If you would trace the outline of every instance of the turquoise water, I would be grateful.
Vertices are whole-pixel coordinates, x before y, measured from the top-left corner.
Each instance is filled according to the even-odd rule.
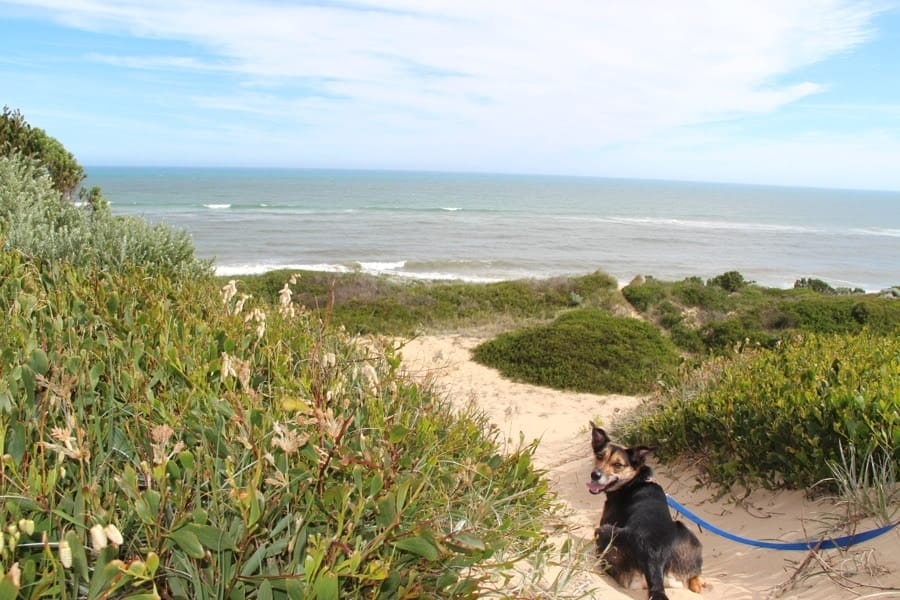
[[[280,268],[385,273],[411,277],[481,281],[587,273],[601,268],[625,284],[638,273],[673,280],[695,275],[707,278],[733,269],[764,285],[788,287],[801,277],[817,277],[837,286],[860,287],[873,292],[900,283],[900,193],[563,177],[466,174],[299,170],[88,167],[88,185],[101,185],[115,213],[139,216],[189,231],[200,257],[213,258],[221,274],[255,273]]]

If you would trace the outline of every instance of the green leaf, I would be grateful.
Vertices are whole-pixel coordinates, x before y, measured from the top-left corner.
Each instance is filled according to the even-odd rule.
[[[4,390],[0,390],[0,412],[7,413],[12,412],[13,406],[13,397],[11,393],[6,389],[2,389]]]
[[[170,533],[168,537],[180,548],[191,557],[199,560],[205,556],[205,552],[196,534],[185,527],[183,527]]]
[[[6,453],[10,454],[13,460],[17,465],[20,464],[25,453],[26,447],[26,435],[24,423],[18,422],[11,425],[6,434]]]
[[[383,528],[389,527],[393,523],[397,513],[395,497],[391,494],[389,494],[378,503],[378,508],[376,516],[376,521],[377,525]]]
[[[160,563],[160,559],[157,553],[151,551],[147,555],[145,561],[146,568],[146,572],[148,576],[153,577],[159,567]]]
[[[471,534],[463,532],[460,532],[453,536],[451,542],[453,545],[465,550],[484,550],[486,546],[483,540]]]
[[[10,576],[8,575],[0,580],[0,600],[16,600],[18,593],[18,588],[13,583]]]
[[[235,541],[228,533],[220,529],[211,526],[194,523],[189,523],[183,528],[195,534],[200,543],[205,547],[215,552],[219,552],[225,550],[235,550]]]
[[[147,502],[143,497],[137,497],[134,501],[134,509],[139,518],[146,524],[151,525],[155,524],[156,520],[155,516],[151,511],[150,507]]]
[[[272,585],[269,580],[263,580],[259,586],[257,590],[257,594],[256,596],[257,600],[273,600],[273,594]]]
[[[241,569],[240,575],[243,577],[248,577],[253,575],[258,571],[267,550],[266,544],[261,544],[254,552],[247,561],[245,561]]]
[[[383,478],[380,472],[375,471],[372,476],[369,483],[369,496],[375,496],[383,487]]]
[[[422,557],[431,561],[437,560],[439,553],[438,549],[435,544],[421,535],[412,537],[404,538],[393,543],[395,547],[402,550]]]
[[[398,443],[404,440],[408,434],[408,429],[400,425],[396,425],[392,427],[389,433],[389,441],[392,443]]]
[[[257,491],[255,491],[251,494],[250,503],[250,510],[248,528],[252,528],[259,520],[262,514],[262,503],[260,499],[261,494]]]
[[[285,590],[287,594],[288,598],[294,599],[295,598],[304,598],[304,587],[298,579],[291,578],[289,579],[283,580]]]
[[[46,374],[49,369],[49,362],[46,354],[41,348],[35,348],[32,352],[29,360],[28,365],[32,371],[36,374],[42,375]]]
[[[319,575],[313,585],[312,590],[312,597],[318,600],[339,600],[339,594],[338,578],[335,574],[328,571],[322,571]]]
[[[65,538],[68,543],[71,550],[73,563],[73,568],[79,575],[83,581],[87,582],[89,579],[88,563],[86,553],[80,536],[73,531],[70,531],[66,534]]]
[[[121,562],[112,560],[116,551],[112,546],[107,546],[99,555],[96,560],[94,569],[91,578],[88,591],[88,598],[96,598],[106,589],[108,584],[112,578],[119,574],[119,569],[122,564]]]

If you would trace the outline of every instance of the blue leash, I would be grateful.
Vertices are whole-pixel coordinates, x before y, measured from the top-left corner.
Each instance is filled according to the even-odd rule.
[[[880,528],[837,538],[831,538],[818,541],[798,542],[779,542],[756,540],[739,536],[723,530],[704,520],[690,511],[672,497],[667,495],[667,502],[669,506],[703,528],[724,538],[743,544],[763,548],[798,551],[824,549],[845,548],[877,537],[896,527],[900,522],[891,524]]]

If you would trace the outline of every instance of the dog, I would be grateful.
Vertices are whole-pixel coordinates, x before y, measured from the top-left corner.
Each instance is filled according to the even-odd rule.
[[[597,549],[605,560],[607,572],[623,587],[629,588],[635,575],[642,574],[645,578],[650,600],[668,600],[664,587],[666,576],[681,580],[687,588],[696,593],[701,591],[702,546],[696,536],[682,523],[672,519],[662,487],[652,479],[652,469],[645,464],[646,456],[655,449],[647,446],[625,447],[611,442],[606,432],[591,422],[594,465],[587,488],[591,494],[606,493],[606,500],[599,528],[595,529]]]

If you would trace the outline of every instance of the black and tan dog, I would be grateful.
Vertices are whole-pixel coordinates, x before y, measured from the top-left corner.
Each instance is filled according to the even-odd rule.
[[[702,553],[701,542],[681,523],[672,519],[662,487],[653,481],[651,468],[645,464],[645,457],[654,449],[646,446],[625,447],[611,443],[605,431],[591,423],[595,462],[588,489],[592,495],[606,492],[606,501],[600,526],[596,531],[598,552],[604,555],[608,572],[622,586],[628,588],[636,574],[644,575],[649,592],[649,600],[667,600],[664,588],[665,577],[670,576],[680,580],[692,591],[699,593],[703,584],[701,579]]]

